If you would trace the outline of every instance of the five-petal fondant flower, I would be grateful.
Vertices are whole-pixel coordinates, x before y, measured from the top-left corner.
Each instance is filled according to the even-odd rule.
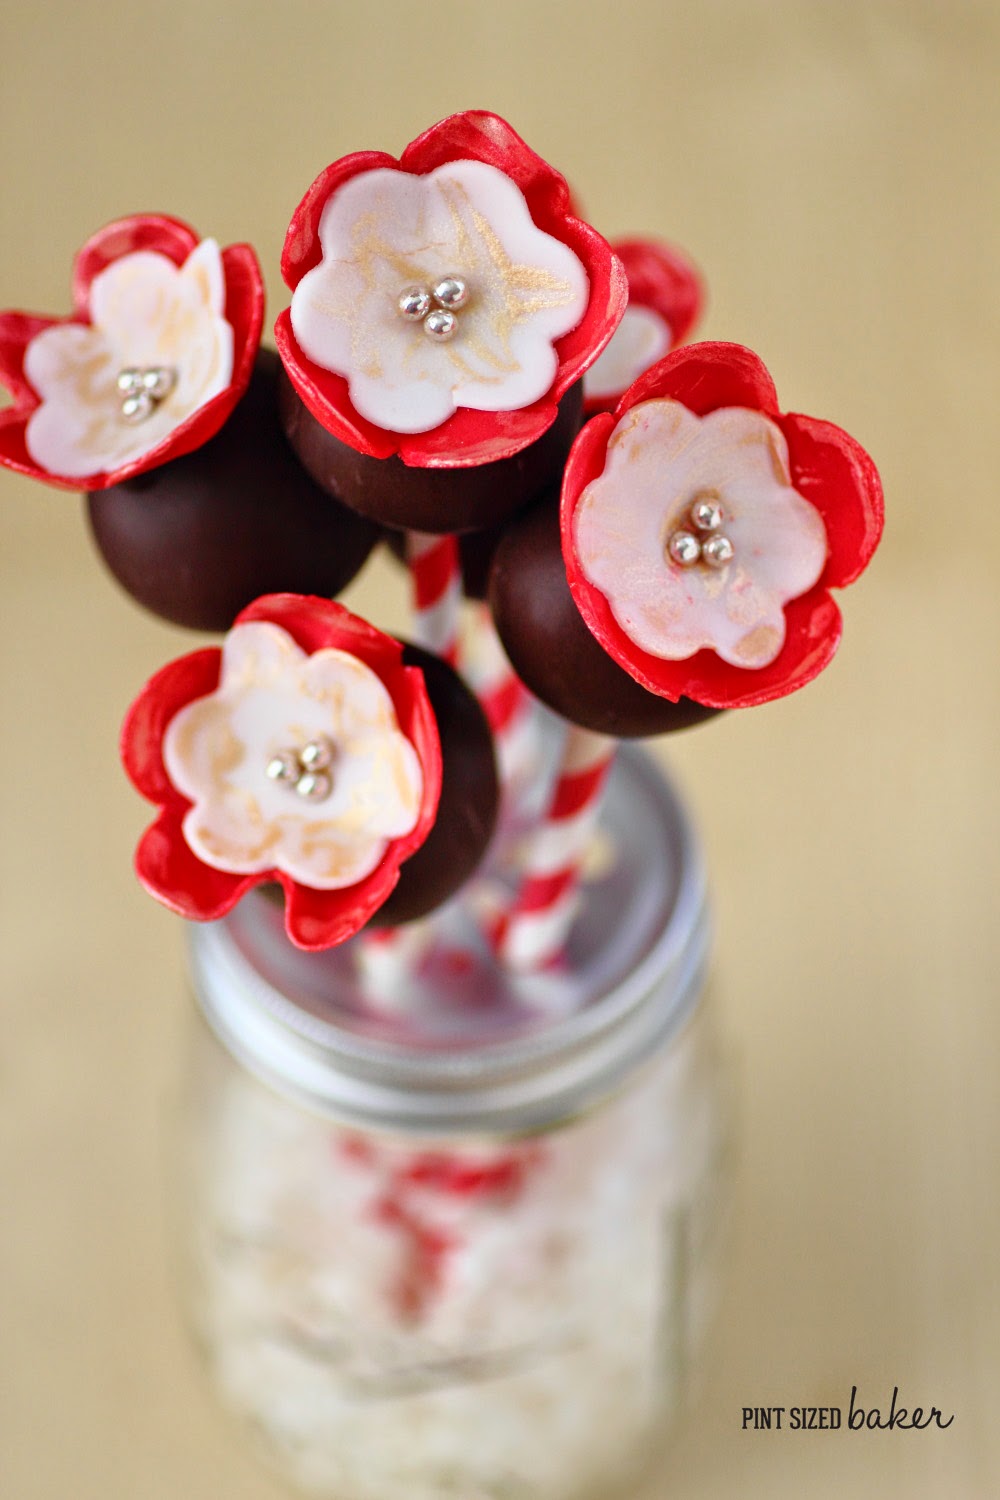
[[[293,942],[310,951],[334,946],[356,933],[392,893],[402,864],[425,841],[434,822],[441,790],[442,760],[437,726],[420,669],[402,665],[402,646],[334,602],[287,594],[262,597],[240,614],[221,648],[203,649],[172,662],[150,681],[128,713],[122,732],[122,760],[137,789],[161,810],[136,850],[136,873],[149,892],[189,919],[210,920],[226,914],[250,887],[277,880],[285,889],[286,927]]]
[[[55,485],[100,490],[199,447],[220,429],[247,386],[259,342],[263,313],[263,286],[257,259],[248,244],[220,249],[213,239],[200,240],[190,226],[162,215],[138,215],[111,223],[86,242],[73,264],[74,314],[63,320],[15,312],[0,313],[0,382],[14,397],[13,405],[0,414],[0,463]]]
[[[541,159],[497,116],[479,110],[446,118],[407,146],[399,160],[378,152],[359,152],[331,164],[314,183],[292,218],[281,265],[293,295],[291,307],[278,318],[275,334],[286,370],[303,403],[324,427],[360,452],[380,459],[396,454],[415,467],[468,467],[509,457],[538,439],[553,424],[559,399],[596,359],[616,328],[628,297],[623,269],[604,239],[574,214],[565,180]]]
[[[628,304],[612,339],[583,379],[587,413],[613,410],[624,393],[642,373],[684,341],[700,313],[704,298],[703,282],[697,270],[681,251],[663,242],[633,239],[612,242],[612,248],[625,268],[628,284]]]
[[[562,549],[574,600],[588,628],[612,658],[646,689],[674,702],[683,697],[714,708],[753,706],[784,695],[810,681],[833,658],[842,623],[829,589],[851,583],[868,563],[882,533],[882,487],[872,460],[854,439],[830,422],[779,412],[773,382],[758,356],[737,344],[707,343],[676,350],[638,379],[612,414],[600,414],[583,428],[567,463],[561,503]]]

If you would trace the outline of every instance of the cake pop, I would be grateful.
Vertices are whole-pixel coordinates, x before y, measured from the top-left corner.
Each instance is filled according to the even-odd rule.
[[[86,242],[73,261],[73,314],[63,319],[15,312],[0,313],[0,380],[15,400],[0,416],[0,464],[59,487],[101,490],[197,449],[224,425],[249,383],[261,331],[264,292],[256,256],[247,244],[220,248],[177,219],[158,214],[133,216],[110,223]]]
[[[240,613],[221,648],[205,648],[168,664],[146,685],[126,717],[121,742],[124,765],[137,789],[160,809],[136,851],[136,873],[149,891],[172,910],[197,921],[218,919],[255,885],[276,882],[284,889],[286,929],[293,943],[309,951],[335,946],[355,934],[394,893],[402,867],[431,837],[440,819],[430,857],[398,899],[393,920],[422,914],[460,884],[486,845],[495,813],[496,784],[489,728],[459,680],[443,664],[431,663],[401,645],[334,602],[282,593],[262,598]]]
[[[287,444],[277,416],[278,357],[272,350],[259,350],[249,387],[223,428],[200,449],[88,496],[89,519],[96,544],[113,575],[139,603],[174,623],[201,630],[225,631],[242,608],[260,595],[279,589],[310,594],[338,594],[359,571],[379,536],[377,527],[330,497],[310,480]]]
[[[558,528],[550,505],[512,525],[494,557],[490,589],[496,627],[517,671],[540,698],[577,725],[608,734],[651,734],[672,727],[671,713],[737,707],[760,705],[803,686],[830,662],[840,638],[840,615],[828,589],[852,583],[870,559],[882,532],[882,493],[875,466],[860,445],[832,423],[779,412],[773,383],[759,357],[737,344],[709,343],[678,349],[638,379],[612,414],[599,414],[580,432],[565,470]]]
[[[623,270],[604,239],[572,212],[566,180],[539,158],[498,116],[475,110],[441,121],[408,146],[398,161],[382,152],[361,152],[334,162],[313,184],[292,219],[281,264],[293,305],[277,319],[276,340],[296,399],[282,399],[286,428],[307,469],[337,497],[382,523],[429,532],[472,530],[499,523],[557,479],[578,419],[576,383],[608,342],[624,310],[627,292]],[[296,413],[302,403],[320,429]]]

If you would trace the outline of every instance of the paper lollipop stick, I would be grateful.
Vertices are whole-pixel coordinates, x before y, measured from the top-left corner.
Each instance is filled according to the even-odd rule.
[[[463,644],[462,671],[480,702],[493,734],[502,784],[506,786],[534,763],[535,742],[531,696],[514,671],[499,641],[489,609],[483,605],[476,613]]]
[[[499,922],[493,937],[500,960],[515,969],[539,969],[558,955],[565,943],[577,904],[577,889],[599,809],[604,784],[614,756],[615,739],[570,726],[550,805],[529,844],[522,882],[509,912]]]
[[[418,923],[404,927],[367,928],[357,936],[355,951],[360,971],[366,984],[382,1004],[390,1004],[395,1008],[406,1008],[413,988],[407,983],[433,939],[426,923]]]
[[[455,666],[457,660],[462,589],[462,582],[457,540],[453,535],[437,536],[410,531],[407,535],[406,552],[411,575],[415,642]]]

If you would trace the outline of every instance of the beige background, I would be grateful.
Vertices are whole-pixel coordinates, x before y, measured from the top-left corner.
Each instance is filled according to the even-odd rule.
[[[650,1497],[980,1499],[1000,1493],[997,936],[998,548],[1000,13],[995,5],[747,0],[379,4],[306,3],[7,3],[0,26],[0,304],[66,310],[70,252],[104,220],[139,209],[169,210],[225,242],[249,238],[262,255],[274,313],[284,298],[276,263],[286,222],[305,187],[330,159],[361,146],[396,150],[428,123],[459,107],[494,107],[576,183],[595,223],[609,234],[653,230],[687,246],[705,268],[712,292],[705,333],[750,342],[772,367],[784,404],[841,422],[869,447],[883,469],[891,515],[886,543],[869,576],[846,597],[847,636],[835,666],[806,693],[661,746],[685,784],[709,845],[719,923],[718,974],[726,1031],[741,1056],[744,1151],[733,1273],[703,1393]],[[141,615],[101,573],[74,499],[1,475],[2,947],[0,1282],[0,1488],[5,1500],[263,1500],[280,1495],[208,1402],[175,1318],[163,1247],[161,1135],[184,1014],[179,925],[133,886],[128,860],[146,813],[118,770],[114,746],[119,717],[145,676],[193,641]],[[853,1382],[868,1403],[937,1404],[956,1417],[947,1433],[741,1433],[743,1404],[846,1403]],[[399,620],[378,569],[359,595],[379,621]]]

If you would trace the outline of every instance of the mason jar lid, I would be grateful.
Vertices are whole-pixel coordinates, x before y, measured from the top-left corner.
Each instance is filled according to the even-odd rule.
[[[694,1007],[701,987],[708,946],[705,881],[701,856],[680,801],[656,764],[639,749],[621,747],[608,781],[597,842],[563,960],[534,976],[504,972],[492,961],[477,918],[509,883],[524,825],[501,828],[484,873],[428,922],[424,935],[404,936],[397,954],[391,943],[374,949],[361,938],[319,955],[296,950],[285,937],[281,909],[258,887],[223,921],[190,927],[191,968],[199,1001],[210,1024],[228,1050],[265,1083],[311,1109],[364,1126],[449,1134],[516,1133],[552,1126],[593,1106],[678,1032]]]

